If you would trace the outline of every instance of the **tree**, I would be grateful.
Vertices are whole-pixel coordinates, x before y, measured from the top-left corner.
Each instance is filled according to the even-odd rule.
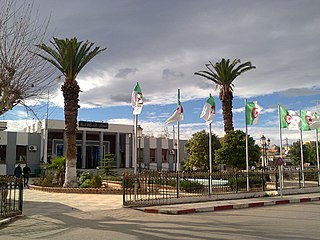
[[[204,129],[201,131],[196,133],[192,135],[192,138],[186,143],[185,148],[186,152],[188,153],[188,157],[187,158],[184,162],[184,169],[188,171],[192,171],[195,168],[199,170],[208,171],[209,169],[209,133],[206,133]],[[211,138],[212,142],[212,157],[214,162],[214,154],[216,150],[220,148],[220,143],[218,138],[214,133]]]
[[[225,60],[224,58],[219,62],[218,62],[213,65],[209,60],[209,64],[205,65],[208,71],[200,71],[193,73],[206,78],[214,82],[216,88],[220,88],[219,98],[222,102],[222,110],[224,121],[224,131],[226,132],[233,129],[232,100],[233,102],[233,88],[234,86],[233,81],[241,74],[255,68],[249,61],[241,64],[240,59],[234,59],[231,65],[229,59]]]
[[[217,164],[224,164],[228,167],[239,169],[246,169],[246,155],[245,140],[246,136],[244,132],[240,130],[234,131],[228,131],[225,135],[221,143],[222,147],[216,151],[215,160]],[[253,166],[257,164],[260,158],[261,154],[260,148],[255,142],[252,137],[248,137],[249,166]]]
[[[18,104],[26,106],[26,100],[43,95],[52,86],[49,80],[54,72],[51,66],[33,53],[40,51],[34,46],[45,40],[47,26],[49,21],[39,24],[37,15],[33,17],[33,4],[29,4],[25,1],[4,0],[0,2],[0,91],[0,116]]]
[[[61,89],[63,93],[64,99],[65,128],[67,144],[66,153],[66,170],[64,187],[77,187],[76,170],[76,141],[78,108],[81,107],[78,105],[79,99],[80,88],[76,80],[76,78],[79,73],[88,62],[93,59],[96,55],[105,50],[105,48],[100,50],[100,47],[96,47],[92,50],[94,43],[78,41],[76,38],[64,39],[53,38],[53,41],[50,41],[54,48],[52,48],[44,44],[37,45],[37,47],[43,50],[47,55],[36,54],[52,64],[64,75],[65,79]]]
[[[316,164],[316,145],[314,141],[306,143],[303,144],[303,155],[304,163],[309,163],[313,165]],[[300,165],[301,163],[301,151],[300,142],[299,140],[295,142],[294,142],[290,148],[289,153],[294,165]]]

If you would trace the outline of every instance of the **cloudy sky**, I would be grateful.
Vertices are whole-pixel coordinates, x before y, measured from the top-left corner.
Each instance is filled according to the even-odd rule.
[[[83,69],[77,80],[81,88],[79,120],[96,121],[104,121],[114,123],[132,123],[132,109],[130,105],[131,94],[136,82],[139,82],[145,97],[145,106],[138,120],[146,134],[160,135],[165,127],[172,133],[172,125],[166,126],[164,121],[175,111],[177,90],[181,88],[181,98],[185,113],[185,117],[181,124],[181,137],[187,139],[194,133],[206,128],[203,120],[198,117],[210,92],[216,99],[217,113],[213,126],[213,132],[223,137],[223,125],[220,100],[218,98],[218,91],[211,81],[194,75],[194,72],[205,69],[205,64],[209,61],[216,62],[224,58],[239,58],[242,62],[251,61],[256,69],[241,75],[234,83],[234,128],[244,130],[244,100],[253,101],[257,100],[263,108],[258,125],[249,126],[249,134],[258,140],[263,134],[274,143],[279,143],[277,112],[277,105],[280,104],[290,110],[315,110],[320,108],[320,13],[320,0],[282,0],[256,1],[242,0],[226,1],[208,0],[115,0],[35,0],[35,6],[39,8],[40,19],[51,16],[49,31],[53,36],[61,38],[76,37],[80,40],[88,40],[108,49],[98,56]],[[63,119],[63,99],[57,88],[57,92],[50,93],[49,118],[56,119]],[[20,127],[30,124],[35,116],[21,107],[17,107],[2,117],[3,120],[20,120]],[[46,102],[32,107],[38,118],[45,118]],[[299,139],[299,132],[283,130],[283,139],[288,138],[290,143]],[[304,140],[314,140],[314,132],[304,132]]]

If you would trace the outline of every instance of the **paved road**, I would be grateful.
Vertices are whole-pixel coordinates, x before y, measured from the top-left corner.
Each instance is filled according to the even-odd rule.
[[[320,201],[306,203],[282,205],[258,208],[252,208],[217,212],[182,215],[172,215],[152,214],[125,208],[121,208],[121,196],[68,194],[46,193],[27,190],[25,194],[25,217],[0,228],[0,239],[83,239],[123,239],[127,240],[136,239],[242,239],[320,239]]]

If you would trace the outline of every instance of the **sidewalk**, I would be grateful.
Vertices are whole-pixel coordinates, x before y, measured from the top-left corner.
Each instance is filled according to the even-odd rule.
[[[102,212],[106,210],[115,210],[122,209],[122,195],[108,194],[78,194],[72,193],[68,194],[64,193],[50,193],[27,189],[24,189],[24,198],[23,215],[12,218],[8,218],[0,220],[0,226],[20,217],[27,216],[51,216],[59,213],[66,214],[85,213]],[[212,212],[224,210],[268,206],[282,204],[289,204],[316,201],[320,201],[320,192],[316,193],[310,193],[291,195],[284,195],[282,199],[281,196],[225,200],[219,200],[206,202],[190,203],[185,203],[169,205],[146,207],[139,207],[135,209],[148,213],[175,214],[182,214],[206,212]]]
[[[313,201],[320,201],[320,193],[310,193],[306,194],[286,195],[281,198],[280,196],[268,197],[252,198],[232,200],[225,200],[205,202],[194,203],[188,204],[178,204],[158,206],[135,208],[138,210],[149,213],[172,214],[176,215],[179,214],[185,214],[205,212],[212,212],[224,210],[237,209],[249,208],[254,207],[258,207],[269,206],[281,204],[286,204],[301,203]]]
[[[6,224],[18,218],[26,216],[34,216],[39,215],[48,216],[60,213],[80,212],[89,213],[96,211],[100,211],[118,209],[122,209],[122,195],[110,194],[87,194],[65,193],[55,193],[32,190],[25,188],[23,192],[24,194],[23,210],[23,214],[18,216],[12,217],[8,217],[0,220],[0,227],[2,224]]]

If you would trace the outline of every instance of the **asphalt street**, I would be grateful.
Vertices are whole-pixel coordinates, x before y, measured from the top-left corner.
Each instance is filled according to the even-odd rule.
[[[263,239],[319,239],[320,233],[320,201],[309,202],[296,204],[277,205],[257,208],[250,208],[213,212],[179,215],[154,214],[121,207],[121,195],[68,194],[48,193],[26,190],[25,194],[24,217],[19,218],[15,221],[0,227],[0,239],[110,239],[123,239],[127,240],[136,239]]]

